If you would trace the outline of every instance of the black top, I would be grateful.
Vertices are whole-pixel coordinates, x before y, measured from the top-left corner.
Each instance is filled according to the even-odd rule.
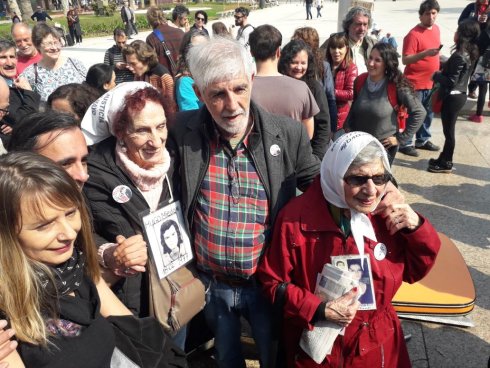
[[[149,210],[149,206],[142,194],[135,186],[128,175],[116,164],[115,150],[116,140],[113,136],[96,144],[89,155],[88,162],[90,177],[83,189],[88,200],[88,204],[93,216],[95,232],[109,242],[115,242],[116,236],[120,234],[127,238],[143,231],[139,215],[142,211]],[[122,278],[111,287],[118,297],[136,316],[145,317],[149,315],[148,277],[146,273],[139,273],[134,276],[126,278]],[[131,189],[132,195],[129,201],[125,203],[119,203],[114,200],[112,192],[118,185],[125,185]],[[173,171],[174,162],[173,158],[167,174],[172,186],[174,199],[178,199],[178,176],[173,177],[178,173]],[[164,180],[160,202],[167,202],[171,196],[167,181]]]
[[[64,336],[58,335],[50,338],[51,344],[46,347],[41,347],[19,341],[18,351],[26,367],[73,368],[99,368],[110,367],[110,362],[115,346],[115,335],[111,325],[100,313],[100,302],[96,287],[88,277],[84,276],[79,289],[75,291],[75,296],[62,296],[59,301],[60,305],[60,319],[76,323],[82,327],[79,336]]]

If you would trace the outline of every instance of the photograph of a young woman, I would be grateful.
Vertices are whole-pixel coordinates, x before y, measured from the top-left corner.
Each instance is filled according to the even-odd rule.
[[[162,224],[160,232],[161,236],[161,243],[163,250],[163,261],[164,267],[168,267],[171,263],[179,259],[185,253],[185,249],[181,233],[180,228],[176,221],[172,220],[167,220]]]

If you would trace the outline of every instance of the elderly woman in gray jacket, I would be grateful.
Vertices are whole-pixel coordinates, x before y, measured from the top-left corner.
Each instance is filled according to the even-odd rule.
[[[398,57],[395,49],[389,44],[378,43],[372,48],[367,65],[369,72],[359,75],[354,84],[354,100],[344,126],[345,131],[364,131],[376,137],[383,145],[388,153],[389,161],[391,165],[398,150],[398,146],[410,138],[418,130],[425,118],[426,111],[415,95],[412,87],[398,68]]]

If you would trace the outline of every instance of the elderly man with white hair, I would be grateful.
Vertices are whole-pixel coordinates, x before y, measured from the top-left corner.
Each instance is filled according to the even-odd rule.
[[[271,307],[262,295],[260,285],[254,274],[270,238],[270,231],[280,208],[296,195],[296,188],[306,188],[319,171],[319,161],[312,153],[307,133],[303,126],[290,118],[269,114],[251,101],[252,77],[253,70],[248,52],[235,40],[217,38],[191,48],[188,55],[190,71],[195,81],[194,90],[204,104],[202,109],[181,113],[169,134],[175,141],[181,166],[182,198],[201,277],[205,284],[209,286],[204,313],[209,326],[215,335],[216,356],[219,367],[246,367],[240,345],[240,315],[250,322],[262,367],[269,362],[271,334]]]

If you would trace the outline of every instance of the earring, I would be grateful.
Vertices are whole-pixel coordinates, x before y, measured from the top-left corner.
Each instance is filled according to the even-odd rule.
[[[127,151],[126,145],[125,144],[123,140],[121,139],[120,138],[117,142],[118,146],[120,147],[120,151],[124,153],[128,152]]]

